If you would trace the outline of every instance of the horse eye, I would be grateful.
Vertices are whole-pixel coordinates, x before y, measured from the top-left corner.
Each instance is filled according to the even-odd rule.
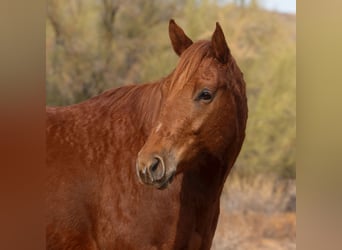
[[[205,89],[198,95],[197,100],[211,101],[210,100],[212,99],[212,95],[210,91],[206,89]]]

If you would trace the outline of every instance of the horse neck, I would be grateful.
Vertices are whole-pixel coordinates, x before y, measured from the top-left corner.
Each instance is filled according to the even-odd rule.
[[[133,107],[136,118],[137,123],[141,132],[143,132],[145,136],[149,135],[157,120],[159,116],[160,110],[165,100],[165,96],[167,96],[168,86],[170,82],[168,78],[166,78],[154,83],[144,84],[140,86],[136,91],[136,95],[134,95],[135,100]]]
[[[168,77],[157,82],[125,86],[110,90],[85,102],[83,107],[79,106],[86,112],[89,108],[97,111],[92,118],[98,126],[100,121],[108,121],[115,124],[118,120],[125,120],[135,126],[136,130],[135,132],[142,132],[147,135],[148,135],[159,115],[159,111],[164,99],[163,98],[166,94],[168,84],[169,84]],[[98,119],[94,118],[95,115]]]
[[[184,201],[188,201],[193,204],[201,205],[212,204],[218,199],[221,192],[224,181],[225,172],[228,170],[225,164],[220,163],[217,159],[209,157],[203,157],[200,162],[188,163],[190,168],[182,173],[183,176],[182,181],[182,188],[184,197]],[[197,200],[195,203],[193,199]]]
[[[192,207],[196,210],[197,208],[204,213],[199,216],[205,216],[205,213],[211,211],[219,206],[219,200],[226,180],[232,168],[240,149],[240,145],[233,141],[228,147],[226,151],[227,153],[220,159],[208,152],[202,152],[201,157],[194,162],[187,162],[187,169],[182,174],[182,202],[185,206]],[[240,140],[238,137],[236,140]]]

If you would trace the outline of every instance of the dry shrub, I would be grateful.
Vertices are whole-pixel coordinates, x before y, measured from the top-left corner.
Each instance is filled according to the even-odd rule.
[[[242,177],[234,173],[228,177],[227,181],[222,194],[221,201],[221,209],[225,209],[229,211],[250,211],[266,213],[271,213],[287,211],[295,211],[295,203],[296,191],[295,180],[287,179],[281,179],[274,175],[261,175]]]
[[[251,250],[255,249],[260,250],[289,250],[296,249],[296,224],[295,203],[296,189],[294,180],[281,180],[271,176],[257,176],[254,178],[245,178],[234,175],[227,182],[221,200],[221,209],[220,216],[213,244],[212,249],[217,250]],[[294,203],[290,207],[288,203]]]

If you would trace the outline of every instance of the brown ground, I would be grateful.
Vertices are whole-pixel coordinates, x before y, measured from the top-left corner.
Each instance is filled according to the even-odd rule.
[[[295,210],[296,198],[296,189],[294,181],[280,181],[273,177],[257,177],[252,180],[241,180],[240,178],[234,177],[228,181],[221,199],[221,212],[212,248],[214,250],[292,250],[296,249],[296,214]]]

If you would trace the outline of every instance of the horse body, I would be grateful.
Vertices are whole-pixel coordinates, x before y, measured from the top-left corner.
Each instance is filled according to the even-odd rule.
[[[192,45],[180,28],[170,21],[170,35],[175,52],[182,55],[178,67],[166,78],[154,83],[121,87],[104,93],[82,103],[66,107],[47,108],[47,249],[210,249],[219,214],[219,198],[226,178],[240,150],[244,138],[247,110],[243,78],[233,59],[228,66],[221,66],[222,62],[210,54],[210,42],[199,42]],[[215,90],[215,99],[207,103],[191,100],[197,88],[185,83],[198,82]],[[190,54],[195,52],[202,54],[196,66],[188,70],[187,74],[180,73],[193,62]],[[222,75],[230,77],[229,84]],[[177,46],[175,40],[182,41]]]

